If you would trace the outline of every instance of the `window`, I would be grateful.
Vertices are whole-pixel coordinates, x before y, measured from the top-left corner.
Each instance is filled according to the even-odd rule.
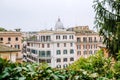
[[[0,41],[3,41],[3,38],[0,38]]]
[[[63,50],[63,54],[67,54],[67,50]]]
[[[46,41],[42,38],[44,38],[44,36],[41,36],[40,40],[41,38],[41,42]]]
[[[63,62],[67,62],[67,58],[63,58]]]
[[[42,44],[42,48],[44,48],[44,44]]]
[[[58,35],[57,34],[56,39],[60,39],[60,35]]]
[[[83,45],[83,49],[87,49],[87,45]]]
[[[57,58],[57,62],[61,62],[61,59],[59,58]]]
[[[33,47],[33,43],[31,43],[31,47]]]
[[[89,37],[89,42],[92,42],[92,37]]]
[[[41,57],[45,57],[45,51],[39,51],[39,56]]]
[[[18,49],[20,49],[20,45],[18,45]]]
[[[77,38],[77,42],[81,42],[81,38]]]
[[[91,48],[92,50],[92,46],[91,44]]]
[[[69,38],[70,39],[73,37],[70,35]]]
[[[47,63],[51,63],[51,59],[47,59],[47,61],[46,59]]]
[[[74,58],[72,57],[71,56],[70,61],[74,61]]]
[[[74,36],[72,34],[72,39],[74,39]]]
[[[61,44],[57,43],[57,47],[60,47],[60,45]]]
[[[64,43],[64,47],[66,47],[66,43]]]
[[[30,43],[27,43],[27,46],[30,46]]]
[[[45,36],[41,36],[40,40],[41,38],[41,42],[44,42],[45,40]]]
[[[85,37],[83,37],[83,42],[87,42],[87,38]]]
[[[74,38],[72,34],[71,36],[70,34],[69,39],[73,39]]]
[[[96,49],[94,52],[94,55],[97,51]]]
[[[31,50],[34,55],[35,53],[36,55],[37,51],[33,49]]]
[[[92,54],[92,50],[91,51],[90,49],[89,54]]]
[[[61,65],[57,65],[56,68],[61,68]]]
[[[67,66],[67,64],[65,64],[64,63],[63,68],[66,68]]]
[[[18,45],[14,45],[14,46],[16,49],[20,49],[20,46]]]
[[[50,44],[48,42],[47,47],[48,48],[50,48]]]
[[[11,41],[11,38],[8,38],[8,41]]]
[[[51,56],[51,51],[47,51],[47,52],[46,56],[49,57]]]
[[[73,54],[74,52],[74,50],[72,48],[70,51],[70,54]]]
[[[81,45],[77,45],[77,49],[81,49]]]
[[[51,39],[51,37],[50,36],[46,36],[46,41],[50,41]]]
[[[37,61],[37,58],[33,57],[33,60],[36,61]]]
[[[45,51],[41,51],[42,58],[43,57],[45,57]]]
[[[95,50],[96,46],[94,43],[94,48]]]
[[[97,44],[94,44],[94,49],[97,49]]]
[[[15,40],[18,41],[18,37],[16,37]]]
[[[57,55],[61,54],[60,50],[58,50],[56,51]]]
[[[94,37],[94,42],[97,42],[96,37]]]
[[[42,41],[45,42],[45,36],[42,36]]]
[[[83,49],[85,49],[85,45],[83,45]]]
[[[81,55],[81,51],[77,51],[77,55]]]
[[[87,51],[84,51],[83,54],[86,55],[87,55]]]
[[[38,45],[39,49],[40,47],[40,42]]]
[[[99,42],[102,42],[102,38],[101,36]]]
[[[73,47],[73,43],[70,43],[70,46]]]
[[[63,39],[67,39],[67,35],[63,35]]]
[[[27,48],[27,52],[30,52],[30,50],[31,49]]]

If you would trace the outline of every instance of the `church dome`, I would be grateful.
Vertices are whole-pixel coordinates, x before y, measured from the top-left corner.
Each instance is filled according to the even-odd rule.
[[[60,19],[59,17],[58,20],[55,25],[55,29],[64,29],[63,24]]]

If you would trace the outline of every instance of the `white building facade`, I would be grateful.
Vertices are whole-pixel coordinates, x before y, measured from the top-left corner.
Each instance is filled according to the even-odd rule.
[[[59,18],[55,26],[55,30],[50,30],[40,31],[37,35],[37,39],[33,41],[28,41],[27,44],[27,61],[32,62],[39,62],[37,63],[47,62],[51,67],[56,68],[63,68],[67,67],[67,66],[75,61],[77,57],[76,50],[76,43],[75,45],[76,40],[75,36],[75,32],[71,31],[66,31],[63,26],[63,25],[60,20]]]

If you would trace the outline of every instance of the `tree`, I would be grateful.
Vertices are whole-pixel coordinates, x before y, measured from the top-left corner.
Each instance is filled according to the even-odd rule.
[[[0,31],[7,31],[7,30],[1,27],[0,26]]]
[[[115,60],[117,56],[118,51],[119,53],[120,47],[120,0],[95,0],[94,3],[93,8],[94,6],[95,14],[96,14],[95,17],[95,23],[96,27],[99,31],[100,35],[103,36],[104,40],[103,42],[106,46],[106,49],[107,47],[109,53],[114,57]]]

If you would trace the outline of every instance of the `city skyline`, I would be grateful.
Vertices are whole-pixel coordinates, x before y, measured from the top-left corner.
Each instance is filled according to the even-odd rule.
[[[58,18],[60,18],[62,23],[63,23],[64,27],[67,28],[75,26],[85,26],[87,25],[91,28],[89,29],[93,29],[94,25],[94,9],[92,8],[93,2],[93,0],[88,0],[90,1],[84,0],[85,1],[75,0],[40,0],[35,0],[37,1],[31,0],[1,0],[0,3],[0,27],[7,28],[5,29],[12,30],[16,28],[21,28],[23,32],[24,31],[39,31],[45,29],[50,29],[55,27],[55,24]]]

